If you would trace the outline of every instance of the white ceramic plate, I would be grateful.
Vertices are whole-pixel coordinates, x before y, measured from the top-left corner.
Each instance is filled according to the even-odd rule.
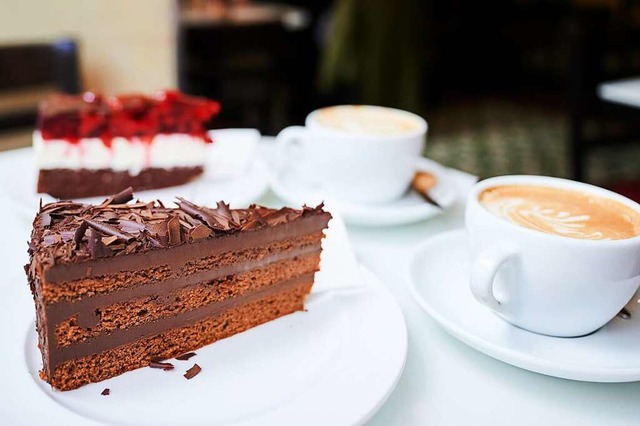
[[[407,348],[406,328],[402,314],[393,297],[373,274],[361,268],[354,260],[342,222],[333,219],[325,239],[320,271],[305,311],[287,316],[197,350],[197,356],[187,361],[172,360],[176,369],[167,372],[148,368],[139,369],[111,379],[67,392],[55,391],[37,377],[41,364],[34,327],[34,309],[20,262],[16,260],[7,266],[12,285],[5,287],[0,301],[0,327],[3,348],[0,354],[0,417],[2,424],[64,424],[69,426],[99,424],[144,425],[350,425],[363,423],[381,406],[393,389],[403,370]],[[202,367],[202,372],[190,381],[181,376],[195,362]],[[100,395],[104,388],[110,388],[110,396]],[[8,256],[19,257],[13,250]]]
[[[420,246],[409,264],[409,279],[410,291],[420,306],[446,330],[459,339],[474,348],[497,359],[521,368],[547,375],[576,380],[598,382],[627,382],[640,380],[640,311],[634,298],[628,307],[632,319],[614,318],[610,323],[591,335],[575,338],[556,338],[537,334],[512,326],[478,303],[473,297],[469,288],[469,265],[465,231],[459,230],[438,235]]]
[[[294,171],[284,170],[271,176],[271,188],[278,197],[293,205],[317,205],[320,201],[325,201],[338,210],[347,223],[368,226],[386,226],[412,223],[430,218],[441,214],[443,210],[428,203],[412,190],[401,198],[388,204],[378,205],[367,205],[348,203],[324,197],[321,192],[316,189],[305,186],[300,179],[296,178]],[[438,183],[432,191],[432,195],[445,210],[452,206],[464,191],[475,182],[475,178],[457,171],[449,169],[433,161],[421,158],[418,169],[430,172],[437,176]]]
[[[159,199],[171,206],[176,196],[181,196],[196,203],[213,205],[217,200],[223,200],[235,207],[244,207],[260,198],[268,190],[268,171],[265,163],[254,155],[256,141],[252,143],[248,140],[240,140],[243,136],[256,137],[251,129],[227,129],[212,132],[216,142],[209,147],[205,173],[188,184],[161,189],[135,192],[136,198],[147,200]],[[30,220],[35,216],[41,198],[44,204],[56,200],[49,195],[36,193],[37,173],[32,148],[26,148],[3,153],[3,167],[0,171],[0,177],[5,183],[2,187],[14,208],[24,217]],[[78,200],[90,203],[98,203],[104,200],[106,195]]]

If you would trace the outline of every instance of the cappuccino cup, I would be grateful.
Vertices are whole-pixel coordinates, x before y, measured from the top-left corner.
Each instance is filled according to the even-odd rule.
[[[563,179],[534,176],[504,176],[484,180],[475,185],[468,195],[465,219],[471,258],[470,288],[476,299],[505,320],[521,328],[546,335],[566,337],[587,335],[605,325],[628,303],[640,286],[640,205],[616,193],[594,186]]]
[[[386,203],[399,198],[407,191],[417,167],[417,161],[424,150],[427,122],[415,114],[391,108],[359,105],[343,105],[319,109],[307,115],[305,126],[290,126],[281,131],[276,138],[277,150],[277,168],[291,167],[301,182],[316,189],[323,196],[341,201],[366,204]]]

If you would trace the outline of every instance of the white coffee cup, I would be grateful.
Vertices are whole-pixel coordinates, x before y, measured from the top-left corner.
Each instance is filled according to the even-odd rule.
[[[344,105],[316,110],[308,115],[304,126],[292,126],[284,129],[277,135],[278,153],[278,169],[287,166],[294,168],[300,180],[320,191],[323,196],[342,201],[368,204],[389,202],[401,197],[407,190],[417,168],[417,160],[424,150],[427,127],[426,121],[417,115],[404,111],[385,107]],[[409,124],[405,131],[381,131],[375,128],[367,129],[365,121],[363,126],[351,126],[343,121],[333,126],[320,121],[319,116],[332,108],[336,111],[362,108],[373,114],[382,114],[383,119],[388,113],[390,118],[401,120]]]
[[[565,337],[585,335],[598,329],[611,320],[629,301],[640,286],[640,236],[625,239],[592,241],[545,233],[527,228],[495,215],[481,204],[479,197],[485,189],[506,185],[533,185],[571,190],[611,199],[640,212],[640,205],[618,194],[590,185],[563,179],[535,176],[504,176],[484,180],[475,185],[467,197],[466,226],[472,263],[470,285],[475,298],[508,322],[525,329],[542,334]]]

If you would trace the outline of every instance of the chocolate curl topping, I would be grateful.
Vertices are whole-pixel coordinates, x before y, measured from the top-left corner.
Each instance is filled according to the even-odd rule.
[[[124,204],[132,200],[133,198],[133,187],[129,187],[119,193],[112,196],[111,204]]]
[[[178,197],[178,208],[167,208],[158,202],[131,202],[134,194],[128,189],[112,196],[99,205],[82,204],[71,201],[59,201],[42,206],[29,244],[31,256],[39,256],[42,262],[54,264],[99,257],[124,255],[186,243],[191,243],[228,234],[283,224],[301,217],[322,212],[322,205],[314,208],[305,206],[300,210],[285,208],[277,210],[253,205],[245,209],[230,209],[229,205],[219,200],[215,208],[200,206]]]
[[[266,223],[264,221],[261,217],[257,217],[255,218],[250,220],[246,223],[241,228],[243,231],[255,229],[264,226]]]
[[[42,213],[40,218],[41,224],[43,227],[47,227],[50,226],[51,222],[51,218],[50,214],[46,213]]]
[[[132,187],[129,187],[118,193],[113,195],[105,200],[102,204],[103,207],[107,206],[111,204],[125,204],[133,199],[133,191]]]
[[[90,253],[93,258],[108,257],[112,255],[113,253],[102,241],[100,233],[94,229],[91,229],[89,236],[88,248]]]
[[[228,206],[221,202],[217,205],[222,207],[221,212],[219,207],[215,210],[198,206],[180,197],[178,197],[179,202],[177,202],[178,207],[186,213],[203,221],[210,227],[215,230],[223,231],[227,231],[240,225],[234,222],[230,212]]]
[[[169,239],[169,245],[177,245],[182,243],[181,235],[181,228],[179,220],[179,216],[175,215],[167,222],[167,228]]]
[[[146,229],[145,225],[129,220],[118,220],[118,224],[123,232],[133,234],[141,232]]]
[[[230,222],[232,222],[234,226],[235,225],[240,225],[237,223],[233,223],[234,222],[234,220],[229,204],[227,204],[223,201],[221,200],[217,202],[217,213],[228,220]]]
[[[75,250],[78,250],[80,244],[83,238],[88,227],[87,222],[83,221],[76,230],[74,234]]]
[[[129,242],[135,238],[132,236],[121,232],[121,231],[114,227],[105,223],[100,222],[90,219],[84,219],[84,223],[96,230],[111,236],[115,236],[120,239],[124,241]]]
[[[198,241],[206,238],[210,236],[212,231],[211,230],[211,229],[206,226],[202,224],[199,224],[191,230],[189,234],[189,238],[193,241]]]
[[[61,241],[62,239],[60,235],[58,234],[52,234],[48,235],[45,235],[43,239],[43,243],[45,247],[53,245]]]

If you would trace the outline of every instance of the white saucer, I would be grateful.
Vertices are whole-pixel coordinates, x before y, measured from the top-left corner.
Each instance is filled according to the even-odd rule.
[[[632,317],[627,320],[617,317],[601,329],[590,335],[577,338],[557,338],[537,334],[512,326],[478,303],[473,297],[469,288],[469,266],[465,231],[459,230],[438,235],[421,245],[409,264],[409,279],[410,291],[420,306],[451,334],[472,347],[499,360],[524,369],[552,376],[575,380],[597,382],[627,382],[640,380],[640,309],[634,298],[627,307]]]
[[[403,316],[394,298],[374,275],[357,264],[350,249],[344,226],[337,218],[331,222],[323,247],[321,271],[317,274],[313,292],[306,304],[306,311],[292,314],[223,340],[196,351],[197,355],[188,361],[170,360],[177,368],[168,372],[146,368],[139,369],[111,379],[67,392],[53,390],[37,376],[41,363],[34,326],[34,308],[19,257],[25,252],[1,248],[0,256],[8,255],[13,261],[6,263],[9,285],[3,285],[4,296],[0,300],[0,328],[3,344],[0,361],[6,368],[0,369],[0,412],[3,424],[62,424],[69,426],[103,424],[138,425],[314,425],[361,424],[373,415],[391,393],[403,370],[407,349],[407,334]],[[181,375],[196,362],[203,371],[191,380],[185,380]],[[110,388],[110,396],[100,395],[104,388]]]
[[[428,203],[412,190],[401,198],[388,204],[378,205],[368,205],[349,203],[324,196],[317,188],[307,186],[290,170],[284,170],[277,174],[272,175],[270,185],[274,193],[280,198],[292,205],[300,206],[304,204],[311,205],[316,205],[322,201],[325,201],[339,211],[341,215],[347,223],[368,226],[383,226],[407,224],[425,220],[438,215],[453,205],[475,182],[475,177],[455,170],[449,169],[431,160],[421,159],[419,163],[419,169],[432,173],[437,176],[438,183],[432,191],[433,198],[437,200],[443,209],[434,206]]]
[[[171,206],[177,195],[199,204],[213,205],[217,200],[222,200],[238,208],[247,206],[261,197],[268,190],[268,170],[263,160],[248,152],[243,144],[242,154],[247,156],[244,161],[233,158],[234,147],[230,147],[232,140],[226,141],[224,137],[218,137],[216,142],[208,148],[207,162],[204,175],[184,185],[145,191],[135,191],[135,197],[144,200],[158,199]],[[4,185],[2,189],[6,194],[12,206],[24,217],[30,220],[34,217],[41,198],[44,205],[56,199],[48,195],[36,193],[37,173],[33,151],[30,147],[3,153],[4,166],[0,173],[0,178],[12,185]],[[101,196],[77,200],[89,203],[101,203],[107,196]],[[230,128],[220,132],[231,132]]]

